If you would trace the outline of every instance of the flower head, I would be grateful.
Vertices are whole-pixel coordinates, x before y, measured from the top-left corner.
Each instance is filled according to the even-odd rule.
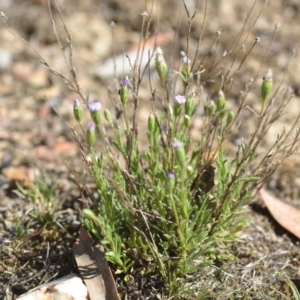
[[[175,103],[179,104],[180,105],[185,104],[186,102],[186,97],[183,95],[176,95],[174,98]]]
[[[123,105],[125,105],[127,103],[129,94],[128,85],[129,87],[130,82],[128,78],[128,76],[126,76],[121,82],[121,84],[120,82],[121,87],[119,91],[120,98]]]
[[[183,58],[182,56],[182,63],[186,65],[191,65],[191,60],[186,57],[188,56],[184,56]]]
[[[75,100],[74,98],[73,107],[73,111],[75,118],[76,119],[78,123],[82,123],[83,119],[83,111],[80,101],[76,98]]]
[[[108,109],[107,108],[104,112],[105,119],[111,124],[113,124],[111,115]]]
[[[261,96],[263,105],[263,107],[272,90],[273,86],[273,74],[271,69],[268,69],[264,77],[263,76],[263,80],[261,88]]]
[[[223,119],[223,118],[225,114],[227,105],[227,101],[225,96],[222,90],[221,89],[218,93],[218,98],[217,107],[216,105],[217,110],[219,113],[220,118]]]
[[[207,113],[209,118],[211,118],[215,113],[217,109],[217,107],[214,101],[212,100],[210,100],[207,107]]]
[[[95,127],[96,127],[94,123],[90,123],[88,126],[87,132],[86,133],[86,137],[88,145],[90,148],[94,146],[96,139]]]
[[[232,124],[232,123],[234,119],[235,114],[234,113],[233,111],[229,111],[228,115],[227,113],[226,123],[226,127],[227,127]]]
[[[146,11],[142,11],[141,14],[141,16],[145,17],[149,17],[149,15]]]
[[[74,105],[75,106],[81,105],[80,104],[80,102],[78,98],[75,98],[73,103]]]
[[[88,108],[90,112],[92,118],[94,122],[97,126],[100,126],[101,122],[101,117],[100,113],[101,107],[102,107],[100,102],[99,101],[95,101],[93,102],[89,102],[88,104]]]
[[[88,108],[91,113],[95,112],[100,111],[102,106],[100,102],[99,101],[95,101],[93,102],[89,102],[88,104]]]
[[[184,143],[181,141],[176,141],[172,143],[172,146],[174,150],[178,150],[184,146]]]
[[[174,189],[175,183],[175,174],[171,172],[169,172],[167,173],[166,182],[166,190],[168,194],[172,194]]]
[[[120,82],[121,87],[127,87],[130,83],[130,81],[127,75],[125,78],[121,80],[121,84]]]
[[[92,121],[90,124],[89,122],[88,129],[89,130],[95,130],[95,126],[96,127],[94,123]]]
[[[182,77],[184,86],[186,88],[188,86],[189,82],[192,78],[193,77],[193,73],[191,71],[191,65],[192,65],[191,61],[184,52],[181,52],[182,58],[182,64],[183,64],[181,72]]]
[[[155,130],[156,126],[156,122],[155,118],[153,114],[150,114],[148,118],[148,128],[150,132],[151,133],[153,134]]]
[[[186,115],[184,116],[184,120],[183,124],[186,128],[190,126],[191,121],[190,116]]]
[[[168,68],[164,58],[163,52],[160,47],[158,47],[156,52],[156,56],[155,60],[156,70],[163,84],[166,82],[168,74]]]
[[[189,95],[186,101],[185,106],[185,111],[186,115],[190,116],[191,117],[195,112],[195,99],[193,94],[192,94],[190,95]]]
[[[167,174],[167,178],[172,179],[176,178],[175,177],[175,174],[171,172],[168,172]]]

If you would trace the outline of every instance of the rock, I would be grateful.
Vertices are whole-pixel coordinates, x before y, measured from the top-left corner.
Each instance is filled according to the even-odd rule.
[[[126,53],[116,56],[115,59],[112,56],[91,70],[94,75],[100,78],[109,78],[115,76],[120,77],[126,75],[130,75],[132,70],[132,66],[136,63],[135,62],[137,55],[137,51],[130,51]],[[149,61],[148,56],[148,49],[152,53],[154,48],[147,48],[144,54],[140,60],[141,65],[143,69]],[[152,58],[150,65],[152,69],[154,66],[154,59]]]
[[[112,46],[112,38],[111,29],[109,25],[101,16],[97,15],[89,15],[85,14],[78,12],[80,13],[75,13],[66,20],[72,34],[74,45],[74,47],[76,50],[74,54],[77,58],[84,62],[88,64],[96,63],[100,59],[106,56],[111,52]]]
[[[31,87],[36,88],[43,88],[49,85],[49,73],[47,69],[43,68],[39,68],[39,69],[33,71],[28,78],[28,83]]]
[[[159,34],[148,39],[145,44],[141,43],[140,50],[139,49],[139,45],[137,44],[123,54],[120,54],[115,57],[111,57],[97,65],[90,70],[91,73],[100,78],[109,78],[115,76],[119,77],[130,74],[134,65],[138,54],[138,65],[140,65],[142,71],[149,62],[149,68],[154,69],[155,65],[156,46],[165,46],[173,39],[174,35],[172,32],[168,32]]]
[[[12,56],[10,52],[6,50],[2,49],[0,49],[0,71],[4,71],[8,69],[11,65],[12,61]]]

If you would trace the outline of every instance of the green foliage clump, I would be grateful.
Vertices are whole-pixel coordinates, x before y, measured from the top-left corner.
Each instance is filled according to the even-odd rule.
[[[284,148],[286,157],[292,152],[298,139],[298,134],[287,148],[278,143],[263,155],[258,156],[257,147],[278,115],[271,113],[271,102],[267,101],[272,89],[269,84],[266,93],[266,78],[262,82],[261,110],[257,114],[256,129],[248,141],[242,140],[233,154],[226,150],[226,141],[230,136],[232,128],[245,107],[244,99],[236,112],[229,110],[225,91],[220,90],[216,102],[210,100],[202,117],[203,125],[198,142],[191,138],[191,128],[195,119],[200,117],[194,114],[201,104],[200,95],[194,92],[198,88],[192,76],[185,74],[182,78],[183,94],[171,96],[168,83],[167,68],[162,51],[158,49],[156,61],[156,67],[160,82],[162,98],[152,91],[152,109],[149,113],[147,143],[141,143],[136,116],[139,105],[138,91],[133,88],[139,85],[134,81],[131,90],[128,77],[121,82],[122,90],[126,80],[126,93],[119,92],[124,127],[116,127],[108,110],[104,110],[104,117],[113,130],[113,137],[107,137],[104,123],[94,124],[101,141],[100,151],[95,143],[91,144],[87,135],[89,152],[85,160],[85,165],[97,185],[100,201],[93,209],[87,208],[83,212],[85,226],[96,236],[105,248],[107,260],[115,267],[115,274],[123,273],[125,280],[130,280],[130,276],[160,274],[167,295],[179,298],[189,297],[200,294],[199,279],[215,262],[234,258],[228,250],[237,236],[237,233],[248,224],[243,214],[243,206],[251,200],[257,190],[274,171],[279,163],[272,161],[271,149],[280,154]],[[131,96],[134,101],[134,111],[131,119],[128,115],[128,100]],[[159,111],[155,108],[158,100],[162,105],[164,110]],[[77,139],[82,149],[84,143]]]
[[[18,182],[17,185],[18,189],[24,197],[26,197],[33,204],[33,208],[28,212],[28,215],[41,226],[50,225],[50,226],[54,224],[57,217],[57,213],[59,205],[58,200],[55,194],[55,187],[54,183],[48,184],[45,179],[37,179],[34,183],[32,187],[26,188],[22,187]]]

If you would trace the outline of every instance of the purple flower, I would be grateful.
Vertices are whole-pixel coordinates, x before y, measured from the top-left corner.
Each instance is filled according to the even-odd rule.
[[[89,130],[91,131],[94,130],[96,126],[95,125],[92,121],[90,124],[89,122],[88,129]]]
[[[171,172],[169,172],[167,173],[166,186],[166,190],[168,194],[172,194],[175,184],[175,174]]]
[[[121,81],[120,85],[121,83],[121,87],[127,87],[130,83],[129,78],[128,80],[128,76],[127,76]]]
[[[182,59],[182,63],[187,65],[191,65],[191,60],[186,57],[188,56],[184,56]]]
[[[93,102],[89,102],[88,104],[88,108],[90,112],[92,118],[94,122],[97,126],[100,126],[101,124],[101,116],[100,112],[101,108],[102,107],[100,102],[99,101],[95,101]]]
[[[80,104],[80,103],[79,99],[75,98],[74,100],[74,104],[73,102],[74,106],[79,106]]]
[[[183,95],[176,95],[174,98],[175,103],[178,103],[176,104],[182,105],[186,103],[186,97]]]
[[[167,178],[172,179],[176,178],[175,177],[175,174],[171,172],[168,172],[167,174]]]
[[[83,120],[83,110],[79,100],[77,98],[75,99],[74,100],[73,107],[73,111],[75,118],[77,121],[77,122],[81,123]]]
[[[121,82],[121,87],[119,91],[120,98],[123,105],[125,105],[127,103],[129,94],[128,85],[129,87],[130,82],[128,78],[128,76],[126,76]]]
[[[178,150],[184,146],[184,143],[180,141],[176,141],[172,143],[172,145],[174,149],[174,150]]]
[[[95,101],[93,102],[89,102],[88,104],[88,108],[91,113],[95,112],[100,111],[102,106],[100,102],[99,101]]]

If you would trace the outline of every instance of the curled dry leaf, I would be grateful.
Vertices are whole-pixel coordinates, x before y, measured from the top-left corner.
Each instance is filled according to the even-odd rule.
[[[53,299],[57,300],[61,299],[68,300],[88,300],[87,287],[83,283],[81,279],[77,274],[71,274],[66,276],[39,286],[15,299],[18,300],[48,300]]]
[[[300,211],[296,208],[290,205],[283,202],[267,193],[264,189],[260,189],[260,194],[264,202],[271,214],[274,218],[280,225],[300,239]]]
[[[111,273],[109,266],[105,258],[105,253],[100,245],[95,245],[93,239],[86,230],[82,227],[80,230],[79,237],[74,246],[73,247],[73,251],[80,274],[87,287],[90,299],[91,300],[120,300],[117,291],[114,280]]]

